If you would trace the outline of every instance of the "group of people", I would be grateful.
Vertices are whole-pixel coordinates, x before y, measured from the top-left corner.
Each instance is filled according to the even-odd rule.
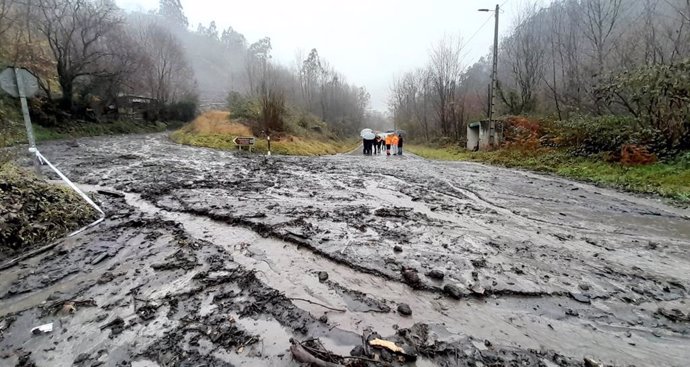
[[[404,140],[401,134],[390,133],[383,136],[377,134],[374,139],[363,139],[363,155],[373,155],[382,154],[382,150],[385,145],[386,155],[402,155],[403,149],[403,144]]]

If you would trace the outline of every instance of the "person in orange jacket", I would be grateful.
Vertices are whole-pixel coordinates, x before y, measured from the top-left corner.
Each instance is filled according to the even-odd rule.
[[[392,134],[392,140],[391,145],[392,143],[392,149],[393,155],[397,155],[398,140],[399,140],[398,136],[396,134]]]
[[[392,137],[392,134],[388,134],[385,138],[386,152],[387,156],[390,156],[391,154]]]

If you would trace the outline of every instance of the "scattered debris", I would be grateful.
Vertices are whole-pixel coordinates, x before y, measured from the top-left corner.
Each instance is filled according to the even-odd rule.
[[[49,333],[53,331],[53,323],[47,323],[49,324],[44,324],[33,328],[31,329],[31,333],[36,335],[44,333]]]
[[[318,274],[318,278],[320,282],[324,282],[324,281],[328,280],[329,276],[327,272],[325,271],[320,271],[316,274]]]
[[[99,189],[98,191],[97,189],[97,193],[113,197],[118,198],[124,198],[125,196],[125,194],[121,192],[113,191],[114,190]]]
[[[296,361],[318,367],[342,367],[343,365],[339,363],[335,363],[327,361],[317,357],[308,351],[302,344],[298,342],[293,339],[290,339],[291,346],[290,349],[291,352]],[[326,351],[328,357],[333,358],[333,355],[327,352]]]
[[[340,312],[346,312],[346,310],[344,309],[334,308],[317,302],[302,298],[293,297],[288,299],[295,301],[301,301],[320,306],[333,311]]]
[[[662,308],[658,308],[656,314],[660,315],[674,322],[686,321],[690,321],[690,314],[686,315],[683,311],[675,308],[671,309]]]
[[[99,328],[102,330],[107,329],[107,328],[111,329],[111,333],[110,337],[112,338],[112,337],[121,333],[124,331],[125,322],[124,321],[121,317],[116,317],[116,318],[104,325]]]
[[[109,256],[110,256],[108,252],[107,251],[103,251],[92,260],[91,263],[92,265],[96,265]]]

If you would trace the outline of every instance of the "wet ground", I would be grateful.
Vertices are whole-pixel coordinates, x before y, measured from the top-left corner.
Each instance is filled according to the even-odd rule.
[[[291,342],[317,338],[330,353],[357,358],[331,360],[335,363],[371,366],[401,364],[404,356],[368,346],[374,336],[401,344],[419,358],[409,366],[593,365],[686,366],[690,356],[690,303],[690,212],[655,201],[553,177],[468,163],[436,163],[413,157],[363,157],[357,154],[317,158],[251,156],[175,145],[162,135],[93,139],[45,144],[39,149],[102,204],[108,215],[104,224],[66,240],[52,250],[0,272],[0,366],[63,366],[298,365],[290,353]],[[35,335],[30,332],[33,327],[53,322],[53,332]]]

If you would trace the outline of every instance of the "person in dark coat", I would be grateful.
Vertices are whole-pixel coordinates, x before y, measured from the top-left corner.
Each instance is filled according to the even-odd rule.
[[[368,139],[367,142],[367,155],[372,155],[373,153],[374,144],[375,140],[373,139]]]
[[[398,148],[397,153],[398,155],[402,155],[403,153],[403,136],[404,135],[400,134],[398,140],[398,145],[397,143]]]

